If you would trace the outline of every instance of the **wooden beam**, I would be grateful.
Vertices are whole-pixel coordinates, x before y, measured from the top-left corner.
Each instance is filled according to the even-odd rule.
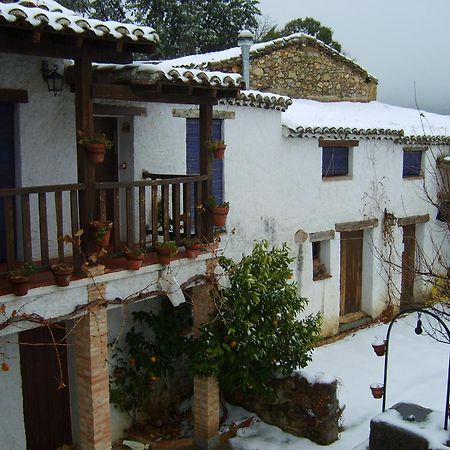
[[[0,89],[0,102],[7,103],[28,103],[28,93],[26,90],[10,89]]]
[[[211,139],[213,119],[213,110],[212,105],[200,105],[199,113],[200,129],[200,175],[207,175],[208,179],[203,183],[201,205],[206,205],[209,197],[212,196],[213,161],[213,153],[208,148],[208,143]],[[203,214],[203,227],[204,234],[208,241],[212,241],[213,235],[212,225],[208,214]]]
[[[369,219],[365,220],[350,222],[343,222],[335,224],[335,230],[338,232],[348,232],[361,230],[374,228],[378,226],[378,219]]]
[[[88,59],[84,58],[75,60],[75,96],[76,118],[76,129],[87,136],[92,135],[94,130],[93,117],[92,84],[92,62]],[[77,155],[78,177],[78,182],[85,182],[86,187],[84,195],[80,198],[80,226],[86,231],[89,221],[94,220],[95,194],[95,190],[94,186],[95,180],[95,164],[86,157],[84,148],[79,144],[77,144]],[[82,244],[86,245],[86,241]]]
[[[359,141],[357,140],[333,140],[319,139],[319,147],[354,147],[359,146]]]
[[[104,104],[95,103],[93,106],[93,110],[94,116],[110,116],[119,117],[123,116],[134,117],[134,116],[141,117],[147,117],[147,108],[143,107]]]
[[[68,35],[58,34],[54,34],[55,42],[48,38],[49,34],[45,35],[46,41],[42,32],[39,40],[37,40],[34,31],[29,31],[18,36],[11,36],[5,29],[0,29],[0,53],[7,53],[33,55],[38,56],[56,58],[68,58],[75,59],[86,58],[96,62],[127,64],[133,62],[133,56],[131,52],[118,53],[115,42],[87,39],[82,40],[84,45],[80,46],[79,37]]]
[[[187,94],[171,93],[167,92],[163,93],[154,91],[153,86],[123,85],[95,83],[93,89],[93,98],[126,100],[133,101],[155,102],[179,104],[196,104],[215,105],[218,103],[218,99],[205,96],[190,96]]]
[[[430,219],[430,215],[428,214],[424,214],[426,215],[421,215],[402,217],[404,218],[398,218],[397,222],[398,226],[406,226],[416,224],[427,223]]]
[[[198,109],[178,109],[174,108],[176,109],[172,109],[172,116],[180,118],[197,118],[198,120],[200,114]],[[226,119],[235,120],[235,111],[230,111],[218,110],[214,109],[213,114],[213,119],[222,119],[222,120]]]

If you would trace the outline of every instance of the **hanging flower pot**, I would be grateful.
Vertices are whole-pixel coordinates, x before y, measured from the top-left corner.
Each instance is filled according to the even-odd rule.
[[[78,136],[78,143],[83,146],[86,152],[87,158],[94,163],[101,163],[104,161],[104,157],[106,150],[112,148],[113,144],[104,133],[94,134],[90,136],[86,136],[82,131],[78,130],[77,132]]]
[[[107,248],[109,244],[110,240],[111,230],[112,230],[113,222],[105,220],[96,220],[98,221],[93,221],[89,223],[90,228],[94,231],[94,238],[97,248]]]
[[[95,144],[93,143],[91,144],[85,144],[84,149],[85,147],[86,154],[88,159],[95,163],[103,163],[106,150],[106,145],[104,144],[99,143]]]
[[[227,145],[220,141],[216,144],[216,147],[214,151],[214,155],[215,159],[223,160],[224,159],[224,155]]]
[[[213,152],[215,160],[216,159],[223,160],[224,158],[224,154],[227,146],[224,142],[220,140],[215,140],[217,141],[208,141],[207,144],[208,149],[212,152]]]
[[[372,343],[372,347],[377,356],[384,356],[386,351],[386,341],[382,340],[383,341],[377,340]]]
[[[176,254],[178,253],[178,248],[177,244],[173,241],[168,241],[170,242],[159,243],[155,245],[155,249],[158,255],[159,263],[163,265],[168,265]]]
[[[384,393],[384,385],[379,383],[373,383],[375,384],[371,384],[370,387],[372,394],[375,399],[379,399],[383,397]]]
[[[135,247],[135,248],[131,250],[127,249],[125,253],[127,260],[127,269],[130,270],[138,270],[141,268],[144,258],[145,254],[145,250],[143,248],[139,247]]]
[[[209,197],[207,203],[208,209],[210,213],[211,221],[214,226],[221,228],[225,226],[229,209],[229,202],[217,203],[214,197]]]
[[[65,287],[69,285],[72,277],[73,271],[74,270],[73,265],[64,263],[57,263],[59,264],[52,265],[51,268],[54,278],[56,286]]]

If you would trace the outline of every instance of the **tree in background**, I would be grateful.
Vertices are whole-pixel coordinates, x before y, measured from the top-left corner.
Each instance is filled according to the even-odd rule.
[[[263,42],[275,39],[295,33],[303,33],[315,37],[339,52],[341,52],[341,44],[333,39],[333,32],[331,28],[324,26],[318,21],[315,19],[307,16],[305,19],[299,18],[293,20],[287,23],[283,29],[278,29],[276,25],[269,29],[266,34],[261,37],[260,41]]]
[[[152,26],[158,33],[161,40],[157,50],[156,58],[171,58],[191,54],[215,51],[235,46],[239,31],[243,29],[255,29],[257,25],[257,17],[261,14],[258,8],[259,0],[139,0],[135,1],[125,0],[90,1],[86,0],[62,0],[61,4],[67,7],[83,13],[89,16],[104,20],[130,21],[143,25]]]

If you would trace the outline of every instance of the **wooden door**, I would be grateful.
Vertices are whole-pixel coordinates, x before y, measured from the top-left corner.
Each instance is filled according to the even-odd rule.
[[[415,224],[403,226],[403,241],[402,264],[402,279],[400,304],[401,309],[406,309],[414,304],[414,290],[415,268],[416,237],[416,229]]]
[[[363,230],[348,232],[341,232],[340,247],[341,255],[340,262],[340,298],[340,316],[361,311],[362,272],[363,250]]]
[[[14,147],[14,105],[7,103],[0,103],[0,188],[13,188],[15,185],[15,170]],[[0,262],[4,262],[6,259],[6,239],[4,203],[3,199],[0,198]]]
[[[101,182],[114,182],[118,181],[118,157],[117,134],[117,119],[113,117],[94,117],[94,127],[95,133],[104,133],[113,144],[112,148],[107,150],[105,154],[104,162],[96,165],[96,181]],[[107,190],[106,197],[106,219],[113,220],[114,216],[113,197],[113,190]],[[97,213],[97,217],[100,217],[100,206],[97,201],[96,207]]]
[[[50,332],[47,327],[40,327],[35,329],[24,331],[19,334],[23,400],[23,408],[27,445],[26,450],[55,450],[63,444],[71,444],[71,427],[69,387],[67,365],[67,353],[65,345],[65,328],[51,328],[56,343],[62,341],[63,346],[58,346],[60,356],[58,361]],[[60,364],[62,370],[64,383],[66,387],[62,389],[58,389],[60,382]],[[63,323],[58,326],[64,327]]]

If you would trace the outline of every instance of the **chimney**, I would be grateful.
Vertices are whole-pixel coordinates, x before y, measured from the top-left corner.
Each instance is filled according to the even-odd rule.
[[[249,70],[250,66],[250,48],[254,42],[254,37],[252,33],[248,30],[243,30],[239,33],[238,40],[238,46],[241,47],[242,57],[242,74],[245,81],[246,89],[250,88]]]

